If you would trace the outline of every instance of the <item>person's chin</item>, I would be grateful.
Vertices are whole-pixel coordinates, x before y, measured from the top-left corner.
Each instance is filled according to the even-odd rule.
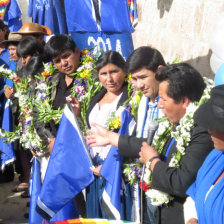
[[[143,95],[148,98],[151,98],[151,94],[150,93],[146,91],[142,91]]]

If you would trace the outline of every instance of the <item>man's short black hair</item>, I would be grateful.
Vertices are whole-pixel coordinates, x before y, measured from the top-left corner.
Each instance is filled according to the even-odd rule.
[[[45,56],[49,59],[47,60],[51,60],[59,55],[66,50],[73,50],[71,51],[75,52],[77,46],[76,45],[76,44],[71,37],[71,36],[63,34],[57,34],[59,35],[52,36],[46,44],[44,48],[44,50]]]
[[[156,72],[159,65],[161,65],[165,66],[166,64],[161,53],[158,50],[148,46],[143,46],[145,47],[140,47],[133,51],[131,55],[127,58],[125,69],[127,73],[131,73],[135,72],[140,69],[145,68],[154,72]]]
[[[169,84],[167,91],[167,95],[173,99],[176,103],[178,103],[185,97],[187,97],[191,102],[199,101],[201,97],[206,86],[202,77],[198,71],[188,64],[186,63],[180,63],[176,64],[168,65],[159,70],[159,71],[156,75],[156,80],[160,82],[167,81]]]

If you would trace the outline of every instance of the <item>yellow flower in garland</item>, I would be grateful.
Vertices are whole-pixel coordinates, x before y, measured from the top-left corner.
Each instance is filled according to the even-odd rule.
[[[93,62],[95,60],[93,58],[88,55],[86,55],[86,61],[89,62]]]
[[[132,76],[130,72],[127,77],[127,82],[130,82],[132,78]]]
[[[84,69],[86,70],[82,70],[84,71],[79,74],[81,78],[85,78],[89,79],[91,76],[91,71],[88,69]]]
[[[135,92],[137,93],[133,96],[132,101],[133,104],[139,104],[139,103],[141,99],[141,94],[140,96],[139,92]]]
[[[109,122],[109,130],[119,129],[121,125],[120,117],[118,116],[115,117],[110,119]]]

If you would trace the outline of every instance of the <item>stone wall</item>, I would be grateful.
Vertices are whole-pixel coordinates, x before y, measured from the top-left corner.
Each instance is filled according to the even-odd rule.
[[[222,0],[137,0],[138,8],[138,24],[134,33],[133,36],[134,47],[136,48],[140,46],[147,45],[154,47],[160,50],[167,62],[171,62],[177,58],[191,64],[201,72],[201,74],[211,77],[214,75],[211,70],[209,61],[211,53],[210,48],[210,40],[216,16],[221,10],[223,2]]]

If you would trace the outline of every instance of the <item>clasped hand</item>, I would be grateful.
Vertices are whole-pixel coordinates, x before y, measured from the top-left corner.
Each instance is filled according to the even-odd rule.
[[[81,106],[79,101],[74,97],[73,98],[70,94],[70,96],[66,97],[66,101],[71,103],[71,105],[73,109],[74,114],[78,117],[81,117]]]
[[[142,143],[141,151],[139,153],[139,160],[143,163],[147,163],[152,157],[159,156],[157,151],[151,146],[149,145],[145,142]]]

